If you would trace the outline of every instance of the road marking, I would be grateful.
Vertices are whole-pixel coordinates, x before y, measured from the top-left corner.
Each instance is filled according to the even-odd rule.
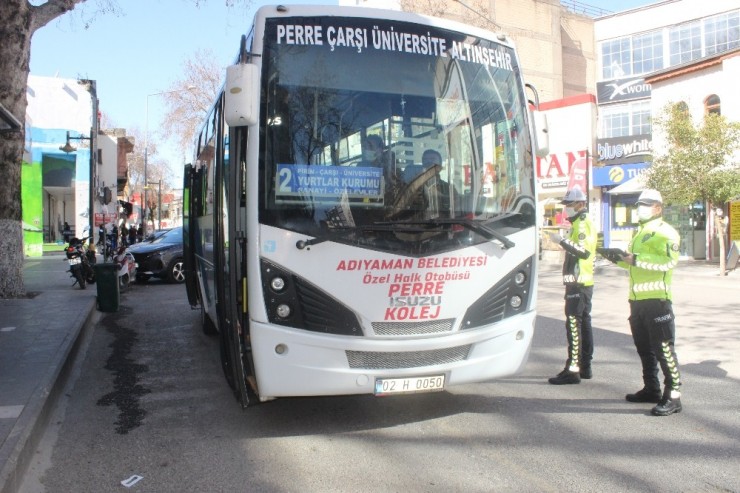
[[[8,419],[12,418],[14,419],[19,417],[24,408],[24,405],[10,405],[8,406],[0,406],[0,419]]]

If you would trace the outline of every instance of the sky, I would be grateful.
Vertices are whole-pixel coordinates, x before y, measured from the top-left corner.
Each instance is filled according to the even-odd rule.
[[[188,0],[118,0],[123,14],[119,16],[108,14],[98,18],[86,30],[75,12],[66,14],[34,33],[31,48],[31,74],[39,76],[55,76],[72,79],[84,78],[96,81],[100,108],[109,118],[112,126],[128,129],[138,127],[142,133],[149,128],[149,141],[157,143],[161,158],[169,163],[175,175],[170,185],[177,188],[182,176],[182,163],[191,161],[192,149],[178,149],[173,142],[163,142],[156,132],[166,108],[161,97],[153,94],[168,90],[182,76],[184,63],[199,50],[212,50],[221,66],[226,66],[233,61],[238,50],[241,35],[246,32],[256,9],[261,5],[282,3],[274,0],[253,0],[250,7],[225,7],[225,0],[205,0],[199,8]],[[616,12],[656,2],[654,0],[574,0],[579,2]],[[331,0],[286,0],[285,4],[337,4]],[[147,99],[149,108],[147,124]],[[92,6],[96,0],[88,0]]]

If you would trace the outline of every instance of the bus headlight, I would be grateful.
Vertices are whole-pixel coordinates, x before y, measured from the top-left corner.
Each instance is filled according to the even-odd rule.
[[[276,308],[276,313],[280,318],[285,319],[289,317],[291,313],[291,310],[288,304],[279,304]]]
[[[531,286],[536,278],[536,273],[533,272],[533,256],[526,259],[501,278],[497,283],[471,304],[466,312],[461,328],[472,329],[497,323],[506,318],[520,315],[532,302]]]
[[[357,316],[339,301],[311,283],[276,264],[261,259],[261,290],[269,323],[327,334],[354,336],[362,336],[363,332]]]
[[[270,283],[271,288],[275,291],[278,292],[282,291],[285,287],[286,284],[284,279],[281,277],[273,277]]]

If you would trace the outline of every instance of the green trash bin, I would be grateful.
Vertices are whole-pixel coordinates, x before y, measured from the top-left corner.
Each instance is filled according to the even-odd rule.
[[[94,267],[96,279],[97,291],[97,304],[98,310],[105,312],[116,312],[119,308],[120,296],[117,267],[115,263],[96,263]]]

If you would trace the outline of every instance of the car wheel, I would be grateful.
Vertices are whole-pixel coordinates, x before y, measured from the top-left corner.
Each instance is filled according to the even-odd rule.
[[[173,283],[183,283],[185,280],[184,263],[182,258],[178,258],[173,261],[170,265],[168,269],[168,280]]]

